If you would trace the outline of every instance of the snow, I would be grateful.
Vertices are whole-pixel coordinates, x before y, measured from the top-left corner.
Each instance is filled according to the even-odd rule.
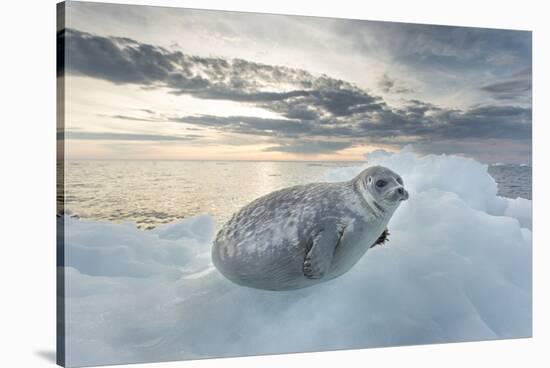
[[[411,198],[401,205],[390,222],[390,242],[371,250],[350,272],[335,280],[306,289],[284,292],[272,292],[239,287],[226,280],[212,267],[210,249],[214,236],[215,220],[207,214],[149,231],[140,230],[129,224],[123,225],[64,217],[66,236],[66,309],[67,365],[72,366],[143,362],[259,354],[493,339],[531,336],[531,222],[531,200],[498,198],[496,184],[487,172],[487,166],[470,159],[456,156],[430,155],[419,158],[409,148],[397,153],[375,152],[368,156],[368,165],[384,165],[401,174]],[[329,181],[348,180],[362,170],[365,166],[332,169],[326,176]]]

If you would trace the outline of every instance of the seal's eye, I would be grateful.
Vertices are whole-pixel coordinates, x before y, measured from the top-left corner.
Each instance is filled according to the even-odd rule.
[[[381,179],[382,180],[378,180],[376,183],[376,186],[379,188],[381,188],[387,185],[387,182],[386,181]]]
[[[403,185],[403,181],[401,177],[397,177],[397,179],[396,179],[399,184],[402,185]]]

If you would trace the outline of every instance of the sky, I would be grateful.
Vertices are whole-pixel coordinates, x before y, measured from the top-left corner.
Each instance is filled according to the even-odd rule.
[[[377,149],[396,151],[409,144],[419,154],[454,154],[471,157],[483,162],[531,163],[531,107],[532,101],[531,32],[266,14],[196,10],[178,8],[90,3],[69,1],[65,10],[65,30],[57,35],[65,46],[65,65],[58,66],[58,76],[65,85],[65,154],[68,159],[239,160],[361,160],[364,154]]]

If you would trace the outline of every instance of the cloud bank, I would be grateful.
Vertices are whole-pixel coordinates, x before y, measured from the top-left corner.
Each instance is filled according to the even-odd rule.
[[[269,136],[275,147],[286,147],[287,152],[314,152],[316,143],[305,149],[304,137],[316,138],[326,137],[338,142],[324,147],[325,152],[337,151],[348,146],[369,143],[400,147],[408,143],[420,144],[429,150],[430,144],[448,140],[463,141],[493,139],[506,139],[521,143],[525,148],[531,145],[531,108],[513,103],[513,96],[530,91],[530,74],[526,72],[518,73],[511,80],[480,86],[479,90],[494,95],[499,104],[476,106],[466,109],[445,108],[417,100],[407,100],[399,107],[392,107],[380,97],[349,82],[323,75],[314,75],[303,69],[257,63],[245,60],[195,56],[121,37],[105,37],[68,28],[58,36],[64,38],[68,59],[64,67],[67,73],[106,80],[116,84],[133,84],[143,88],[166,89],[173,94],[184,94],[203,99],[232,101],[252,105],[277,114],[280,118],[201,115],[165,117],[167,121],[207,126],[222,132]],[[411,91],[385,74],[379,84],[389,93],[406,94]],[[445,57],[445,51],[440,50],[438,57]],[[469,147],[465,143],[461,148],[465,150]],[[466,39],[474,38],[475,32]]]
[[[532,69],[531,67],[514,74],[505,80],[483,86],[480,89],[492,95],[496,100],[516,100],[528,97],[530,102],[532,87]]]

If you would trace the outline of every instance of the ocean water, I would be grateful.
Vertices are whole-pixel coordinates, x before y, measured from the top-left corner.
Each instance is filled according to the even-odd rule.
[[[359,162],[293,162],[239,161],[120,161],[98,160],[76,160],[67,162],[65,168],[65,199],[67,212],[81,218],[117,222],[132,222],[142,229],[152,229],[160,225],[203,214],[208,214],[214,217],[218,226],[226,222],[234,212],[255,198],[285,187],[326,180],[325,174],[332,168],[357,166]],[[516,165],[498,165],[489,167],[488,171],[498,183],[500,196],[512,198],[520,197],[531,199],[531,167]]]
[[[515,198],[519,197],[531,200],[532,198],[532,167],[527,165],[498,164],[489,166],[488,171],[491,176],[497,181],[499,190],[498,194],[505,197],[511,198]]]

